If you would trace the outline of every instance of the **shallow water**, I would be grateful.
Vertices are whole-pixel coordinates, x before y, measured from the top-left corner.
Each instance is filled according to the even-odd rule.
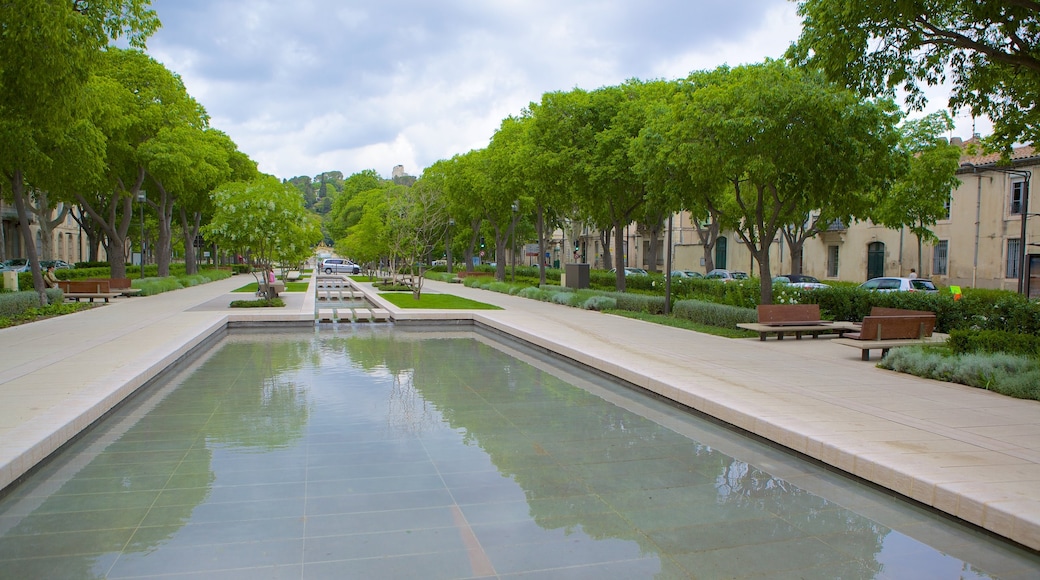
[[[167,382],[149,387],[0,500],[0,578],[180,577],[263,578],[454,578],[507,576],[590,578],[1033,578],[1040,576],[1040,558],[981,533],[595,375],[477,333],[400,330],[389,327],[232,335]]]

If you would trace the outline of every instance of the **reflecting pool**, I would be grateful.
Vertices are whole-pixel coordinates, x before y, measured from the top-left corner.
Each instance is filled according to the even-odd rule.
[[[1040,557],[856,482],[604,378],[481,333],[367,327],[260,334],[234,333],[165,382],[148,387],[0,499],[0,578],[137,578],[141,577],[298,578],[468,578],[472,577],[599,578],[1040,578]]]

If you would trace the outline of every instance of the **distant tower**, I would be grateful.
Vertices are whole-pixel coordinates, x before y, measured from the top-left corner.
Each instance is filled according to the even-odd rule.
[[[402,165],[397,165],[393,167],[392,176],[392,182],[398,185],[411,186],[416,181],[416,177],[406,174]]]

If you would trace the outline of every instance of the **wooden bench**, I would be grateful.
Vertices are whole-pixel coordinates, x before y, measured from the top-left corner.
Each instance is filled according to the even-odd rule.
[[[124,296],[135,296],[141,292],[142,290],[138,288],[133,288],[129,278],[109,278],[105,279],[99,278],[88,278],[83,281],[98,282],[107,281],[111,292],[118,292]]]
[[[96,299],[103,299],[107,303],[113,298],[120,296],[121,292],[117,291],[113,291],[110,287],[108,280],[59,280],[58,286],[63,292],[65,299],[77,301],[88,298],[91,303]]]
[[[919,314],[898,316],[866,316],[856,332],[849,333],[846,338],[834,342],[861,349],[862,360],[868,361],[870,349],[880,349],[883,357],[893,347],[944,342],[944,337],[933,337],[936,317],[933,312]]]
[[[814,339],[823,333],[837,333],[839,337],[856,329],[851,323],[826,321],[821,319],[819,304],[781,304],[779,305],[761,305],[757,307],[758,323],[739,323],[737,327],[759,333],[760,341],[765,341],[768,334],[776,334],[778,340],[783,340],[785,333],[793,333],[798,341],[804,333],[812,334]]]

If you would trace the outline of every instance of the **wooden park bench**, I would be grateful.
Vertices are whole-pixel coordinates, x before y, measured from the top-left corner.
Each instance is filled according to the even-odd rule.
[[[137,296],[142,290],[138,288],[133,288],[129,278],[109,278],[105,279],[101,278],[89,278],[82,281],[97,282],[108,281],[110,292],[117,292],[124,296]]]
[[[58,286],[63,292],[65,299],[78,301],[82,299],[89,299],[90,303],[97,299],[103,299],[107,303],[113,298],[120,296],[121,292],[112,290],[108,280],[58,280]]]
[[[738,323],[737,327],[759,333],[760,340],[765,341],[768,334],[776,334],[778,340],[783,340],[785,333],[793,333],[799,341],[805,333],[811,334],[813,338],[817,338],[821,333],[836,333],[840,336],[855,329],[851,323],[821,320],[819,304],[775,304],[757,306],[758,323]]]
[[[892,347],[939,343],[945,341],[945,335],[933,336],[936,318],[933,312],[906,315],[873,315],[865,317],[857,332],[848,333],[846,337],[835,341],[836,343],[861,349],[862,360],[868,361],[870,349],[880,349],[883,357]]]

